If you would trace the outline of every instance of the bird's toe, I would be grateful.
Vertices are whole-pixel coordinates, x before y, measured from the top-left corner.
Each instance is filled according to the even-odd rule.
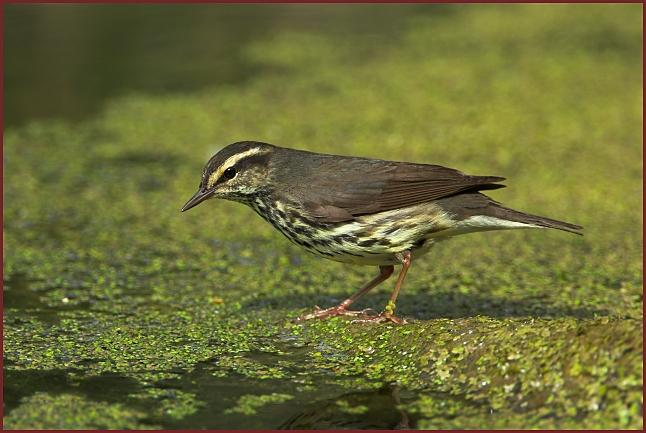
[[[383,312],[375,316],[358,318],[352,321],[352,323],[393,323],[398,325],[402,325],[408,322],[404,319],[400,318],[392,314],[385,312]]]
[[[313,312],[302,315],[295,320],[299,322],[312,319],[320,319],[337,316],[344,316],[359,317],[367,319],[374,317],[377,317],[372,309],[369,308],[361,310],[348,310],[343,304],[326,309],[322,309],[316,306]]]

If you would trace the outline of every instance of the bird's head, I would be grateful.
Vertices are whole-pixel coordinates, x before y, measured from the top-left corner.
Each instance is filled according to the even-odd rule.
[[[210,159],[203,170],[201,181],[198,190],[186,203],[181,210],[183,212],[210,198],[219,198],[245,202],[252,196],[263,190],[266,186],[270,167],[270,159],[276,148],[272,144],[250,141],[232,143],[223,148]]]

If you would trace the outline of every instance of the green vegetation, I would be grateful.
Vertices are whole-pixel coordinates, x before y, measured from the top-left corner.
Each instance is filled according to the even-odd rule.
[[[5,132],[4,332],[6,428],[304,427],[413,425],[424,428],[642,428],[642,30],[641,5],[459,6],[410,20],[399,37],[377,44],[370,37],[314,33],[287,33],[249,45],[244,58],[267,71],[241,85],[220,87],[194,94],[136,95],[114,100],[100,116],[82,123],[38,122]],[[197,186],[203,164],[221,145],[249,138],[316,151],[443,164],[474,174],[506,176],[509,187],[490,195],[511,207],[584,225],[584,238],[555,231],[496,232],[464,236],[439,246],[411,267],[397,309],[410,323],[404,326],[353,324],[341,318],[296,324],[292,320],[315,305],[331,306],[374,275],[376,268],[348,266],[317,258],[297,248],[240,204],[210,201],[183,215],[178,210]],[[393,285],[390,281],[357,305],[380,309]]]

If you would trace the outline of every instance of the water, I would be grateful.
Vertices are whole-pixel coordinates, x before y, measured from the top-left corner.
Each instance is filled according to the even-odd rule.
[[[410,276],[398,308],[426,322],[423,334],[399,334],[387,345],[375,350],[380,334],[363,333],[354,341],[342,325],[319,329],[292,340],[264,332],[283,323],[285,312],[302,312],[316,304],[329,306],[351,292],[354,270],[334,276],[332,264],[315,265],[266,238],[244,236],[229,244],[208,228],[191,242],[193,232],[168,230],[193,225],[197,233],[202,221],[172,220],[187,195],[169,180],[188,164],[183,155],[131,148],[112,138],[79,140],[68,154],[47,151],[67,141],[55,128],[33,128],[5,149],[10,179],[5,185],[9,260],[5,267],[5,416],[38,423],[44,406],[73,420],[79,396],[84,408],[134,409],[143,416],[132,422],[170,428],[428,428],[430,419],[442,428],[488,426],[549,428],[573,424],[536,424],[555,414],[590,406],[590,390],[609,389],[601,414],[628,413],[632,403],[640,409],[640,330],[641,268],[626,257],[637,257],[642,245],[614,241],[625,254],[601,262],[589,245],[542,239],[524,244],[475,238],[459,243]],[[341,35],[377,56],[385,43],[394,44],[419,14],[443,14],[450,21],[461,6],[407,5],[43,5],[12,4],[5,7],[5,111],[10,129],[44,118],[76,122],[93,118],[106,103],[133,92],[147,95],[200,94],[218,86],[242,87],[268,74],[283,73],[248,57],[248,47],[292,31]],[[510,124],[523,125],[525,108],[512,102],[530,100],[540,93],[523,93],[533,85],[556,89],[570,77],[612,95],[633,94],[630,80],[597,80],[624,69],[609,56],[599,59],[583,49],[580,63],[562,58],[549,37],[536,30],[529,57],[510,50],[508,57],[479,56],[500,39],[515,47],[522,35],[480,34],[464,19],[453,24],[456,39],[470,41],[465,56],[457,49],[437,59],[447,65],[502,71],[493,88],[509,89],[506,76],[532,57],[538,59],[536,80],[529,73],[504,112],[499,132],[490,136],[489,145],[473,153],[508,155],[520,168],[536,157],[506,143]],[[450,108],[472,107],[482,82],[466,75],[464,87],[437,95]],[[569,146],[582,138],[570,131],[585,131],[569,107],[553,114],[563,126],[553,136],[569,138],[556,154],[577,154]],[[622,35],[610,22],[597,38],[597,20],[576,18],[555,22],[580,23],[593,29],[579,35],[594,45],[607,34]],[[595,354],[580,363],[600,375],[568,376],[570,361],[585,353]],[[617,99],[593,97],[587,107],[611,107],[634,120]],[[149,199],[158,222],[131,211],[129,206]],[[199,267],[204,242],[214,247],[212,273]],[[625,128],[612,123],[596,135],[624,137]],[[471,127],[459,115],[457,120],[432,128],[454,130]],[[511,363],[510,381],[499,381],[500,359]],[[119,198],[124,197],[104,215],[95,215],[95,206]],[[536,392],[524,385],[535,383],[547,390],[568,387],[567,394]],[[381,143],[383,131],[365,131],[365,142]],[[504,16],[490,15],[492,27],[516,16],[505,9]],[[368,380],[368,377],[401,379],[402,387]],[[592,86],[585,78],[591,64],[601,69]],[[411,129],[400,131],[422,144],[428,137]],[[366,300],[379,309],[387,288]],[[427,98],[419,89],[403,86],[409,97]],[[491,118],[473,114],[472,124],[490,125]],[[291,270],[279,279],[270,277],[277,265]],[[22,200],[25,189],[42,195],[42,200]],[[542,72],[538,64],[550,58],[562,59]],[[211,279],[222,277],[227,288],[224,295]],[[507,402],[492,416],[489,402]],[[599,323],[598,315],[627,318]],[[230,213],[244,223],[251,213]],[[536,15],[539,25],[548,30],[555,28]],[[396,113],[382,122],[387,128],[400,114]],[[642,422],[629,420],[617,425],[635,427]],[[617,160],[605,157],[609,174]],[[608,231],[626,234],[626,227],[616,226]],[[434,39],[418,41],[420,52]],[[164,130],[142,135],[151,141]],[[241,111],[234,113],[246,122],[254,122]],[[401,64],[415,72],[418,62]],[[588,154],[607,155],[593,147]],[[543,166],[558,170],[550,159]],[[240,255],[251,248],[257,256]],[[114,153],[105,149],[114,140]]]
[[[172,408],[183,392],[195,394],[200,403],[198,410],[182,418],[151,416],[140,421],[146,424],[162,426],[169,429],[197,428],[284,429],[315,429],[346,428],[379,429],[414,428],[417,420],[416,416],[399,407],[414,400],[414,394],[400,390],[396,385],[386,384],[377,389],[352,392],[333,385],[326,384],[323,377],[314,378],[314,385],[307,390],[300,390],[298,385],[288,380],[260,380],[234,374],[222,377],[214,374],[216,360],[197,365],[193,371],[182,375],[180,379],[163,381],[154,385],[163,392],[159,399],[169,401]],[[71,379],[81,370],[45,370],[10,371],[5,374],[5,415],[10,413],[20,404],[20,400],[29,396],[36,390],[54,395],[62,393],[73,393],[91,401],[110,403],[119,403],[152,414],[154,406],[159,406],[159,400],[142,400],[124,396],[141,392],[144,386],[130,377],[118,374],[107,374],[79,379]],[[246,395],[268,395],[273,393],[294,395],[293,399],[275,403],[269,403],[253,408],[251,412],[235,409],[239,398]]]
[[[244,48],[255,41],[269,39],[283,32],[298,31],[347,34],[348,38],[363,36],[373,38],[376,50],[385,41],[397,37],[405,21],[420,14],[443,13],[450,9],[442,5],[249,5],[197,4],[171,5],[8,4],[5,8],[5,126],[17,126],[34,119],[57,118],[68,120],[81,120],[96,113],[107,100],[116,96],[135,92],[158,94],[177,92],[196,92],[205,87],[242,84],[256,75],[272,71],[245,58]]]

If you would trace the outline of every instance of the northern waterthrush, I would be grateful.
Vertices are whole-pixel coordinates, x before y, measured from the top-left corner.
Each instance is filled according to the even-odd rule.
[[[340,315],[361,316],[360,321],[383,321],[402,322],[394,313],[396,299],[412,260],[427,252],[437,242],[461,234],[490,230],[532,228],[552,228],[580,234],[581,226],[508,209],[480,192],[505,187],[498,183],[505,179],[497,176],[474,176],[441,166],[323,154],[291,149],[254,141],[232,143],[216,153],[205,166],[198,190],[183,207],[185,211],[210,198],[222,198],[247,204],[294,243],[319,256],[339,262],[380,266],[380,274],[337,306],[312,312],[301,317],[306,319]],[[370,315],[365,311],[352,311],[347,308],[361,296],[391,276],[397,263],[403,266],[385,310],[378,315]]]

